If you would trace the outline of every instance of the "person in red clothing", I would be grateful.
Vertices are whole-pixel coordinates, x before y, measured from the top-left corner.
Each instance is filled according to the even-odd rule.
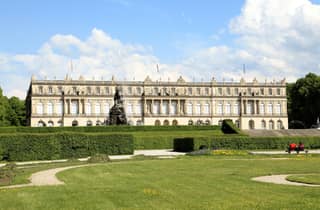
[[[289,145],[288,152],[290,155],[291,151],[296,151],[297,147],[298,146],[294,143],[290,143]]]

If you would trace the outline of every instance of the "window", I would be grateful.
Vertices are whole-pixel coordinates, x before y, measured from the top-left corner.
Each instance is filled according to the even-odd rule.
[[[47,125],[41,120],[39,121],[37,126],[40,127],[45,127]]]
[[[72,87],[72,90],[73,94],[76,94],[77,89],[75,88],[77,87]]]
[[[223,120],[219,120],[218,123],[219,126],[222,126]]]
[[[204,104],[203,107],[203,113],[205,114],[209,114],[209,109],[210,107],[208,103],[206,104]]]
[[[231,93],[231,91],[229,87],[227,89],[227,95],[230,95]]]
[[[201,89],[199,88],[197,88],[197,95],[200,95],[201,93]]]
[[[193,120],[189,120],[188,123],[188,125],[193,125]]]
[[[91,94],[91,87],[87,87],[87,94]]]
[[[95,106],[95,114],[98,115],[101,113],[101,105],[98,103],[96,103]]]
[[[105,87],[105,93],[107,96],[110,92],[109,87]]]
[[[252,91],[252,89],[251,88],[247,88],[247,94],[250,95],[251,95]]]
[[[43,104],[42,103],[38,103],[36,107],[36,113],[42,115],[43,113]]]
[[[39,94],[43,94],[43,87],[41,86],[38,88]]]
[[[260,94],[263,95],[264,95],[264,88],[260,88]]]
[[[175,95],[176,90],[174,89],[176,88],[171,88],[171,94],[174,95]]]
[[[158,88],[154,88],[154,95],[159,95],[159,89]]]
[[[223,107],[222,103],[219,103],[217,107],[217,113],[221,115],[222,113],[223,115]]]
[[[170,114],[174,114],[173,115],[177,114],[177,102],[176,101],[172,101],[171,103],[170,110]]]
[[[205,95],[209,95],[209,88],[205,88]]]
[[[79,112],[79,110],[78,101],[72,101],[71,104],[71,114],[74,115],[78,114]]]
[[[218,88],[218,94],[221,95],[222,95],[222,88]]]
[[[197,115],[200,115],[201,113],[201,105],[199,103],[195,105],[197,106],[195,108],[197,109],[195,111]]]
[[[237,95],[239,95],[239,89],[237,88],[234,89],[234,94]]]
[[[107,113],[108,114],[110,110],[110,106],[109,103],[107,103],[104,105],[104,109],[105,113]]]
[[[50,101],[47,105],[47,113],[48,115],[52,115],[53,113],[53,105]]]
[[[141,93],[141,89],[142,88],[138,87],[137,87],[136,91],[137,89],[137,94],[140,95]]]
[[[165,114],[169,114],[168,105],[168,101],[163,101],[162,104],[162,113]]]
[[[272,95],[272,88],[269,88],[268,92],[269,90],[269,95]]]
[[[128,90],[128,95],[131,95],[132,93],[132,87],[128,87],[127,92]]]
[[[225,109],[226,114],[231,114],[231,104],[229,103],[227,103],[225,108],[226,110]]]
[[[264,114],[265,112],[265,107],[264,103],[260,103],[260,108],[259,106],[260,110],[259,109],[260,113],[260,114]]]
[[[88,120],[86,124],[88,126],[92,126],[93,124],[91,120]]]
[[[160,120],[156,120],[155,122],[155,126],[160,126],[161,125]]]
[[[239,105],[240,104],[236,103],[235,102],[234,107],[233,113],[239,115],[240,114],[240,110]]]
[[[86,103],[85,106],[85,113],[89,115],[91,114],[91,104],[90,103]]]
[[[274,129],[274,123],[271,119],[269,122],[269,129],[272,130]]]
[[[58,93],[61,94],[62,94],[63,90],[61,86],[59,86],[58,89]]]
[[[192,95],[192,88],[188,88],[188,95]]]
[[[63,112],[63,102],[61,102],[63,101],[59,102],[56,104],[57,108],[57,110],[56,110],[58,115],[61,115]]]
[[[276,105],[275,110],[276,114],[279,114],[280,116],[281,112],[281,104],[279,103],[277,104]]]
[[[252,102],[248,102],[247,105],[247,112],[245,113],[249,114],[252,114],[253,112],[253,103]]]
[[[262,120],[261,123],[261,127],[262,129],[266,129],[266,124],[265,120]]]
[[[280,129],[278,130],[283,129],[282,121],[280,120],[278,120],[277,123],[277,129]]]
[[[273,114],[273,105],[274,104],[270,103],[268,105],[268,112],[269,114]]]
[[[141,103],[137,103],[139,104],[136,104],[136,111],[135,109],[136,114],[141,114],[142,112],[142,107]]]
[[[188,103],[187,106],[187,114],[191,114],[190,115],[193,113],[192,108],[192,103]]]
[[[164,126],[168,126],[169,125],[169,121],[168,120],[164,120],[163,124]]]
[[[154,101],[153,106],[153,114],[160,114],[160,102],[158,101]]]
[[[133,105],[129,103],[127,105],[127,110],[126,110],[129,115],[133,113]]]
[[[277,88],[277,95],[281,95],[281,89],[279,88]]]
[[[54,125],[53,121],[49,120],[51,121],[48,121],[48,127],[53,127]]]
[[[100,87],[96,87],[96,94],[99,95],[100,95]]]
[[[241,121],[237,120],[235,122],[236,127],[240,128],[240,122]]]
[[[177,126],[178,125],[178,121],[177,120],[173,120],[172,123],[173,126]]]
[[[72,123],[73,128],[74,126],[78,126],[78,121],[77,120],[73,120]]]
[[[53,90],[52,87],[49,87],[48,89],[48,93],[51,94],[53,94]]]
[[[255,127],[254,121],[252,120],[250,120],[249,123],[249,129],[254,129]]]

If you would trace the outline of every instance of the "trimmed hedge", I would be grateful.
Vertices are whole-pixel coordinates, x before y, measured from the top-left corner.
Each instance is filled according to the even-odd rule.
[[[228,134],[242,134],[239,128],[236,127],[234,123],[233,123],[231,119],[226,119],[224,120],[223,120],[221,129],[223,133]]]
[[[181,152],[190,152],[194,150],[194,139],[192,138],[178,138],[174,139],[174,151]]]
[[[91,156],[98,153],[101,154],[113,155],[128,154],[133,154],[133,136],[125,134],[103,134],[81,133],[49,133],[45,134],[0,134],[0,149],[2,160],[16,161],[39,160],[61,159],[72,158],[78,158]]]
[[[101,126],[79,127],[0,127],[0,133],[46,133],[69,132],[125,132],[146,131],[179,131],[202,130],[219,130],[222,128],[219,126],[130,126],[124,125],[126,126]]]
[[[198,150],[199,148],[204,146],[208,148],[217,149],[244,149],[248,150],[267,149],[276,149],[285,150],[288,146],[288,144],[293,142],[297,143],[301,141],[305,146],[306,149],[320,149],[320,137],[257,137],[237,136],[233,136],[231,135],[227,137],[199,137],[193,138],[193,146],[194,144],[193,150]]]

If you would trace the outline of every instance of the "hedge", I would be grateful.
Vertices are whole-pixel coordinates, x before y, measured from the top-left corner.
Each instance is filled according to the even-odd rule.
[[[96,126],[74,127],[0,127],[0,133],[46,133],[69,132],[125,132],[146,131],[179,131],[202,130],[219,130],[222,128],[219,126],[164,126],[130,126],[124,125],[126,126]]]
[[[2,160],[15,161],[42,160],[76,158],[87,157],[99,153],[111,155],[129,154],[133,154],[133,136],[125,134],[101,134],[79,133],[49,133],[45,134],[0,134],[0,156]]]
[[[222,132],[226,134],[242,134],[241,130],[238,128],[236,126],[232,121],[231,119],[226,119],[224,120],[223,120],[221,128]]]
[[[252,150],[265,149],[263,150],[276,149],[285,150],[288,146],[289,143],[296,142],[294,143],[302,142],[305,146],[306,149],[320,149],[320,137],[258,137],[236,136],[231,135],[226,137],[198,137],[192,138],[193,150],[197,150],[201,147],[205,147],[215,149],[241,149]],[[178,140],[179,144],[184,144],[182,140]],[[175,148],[174,146],[174,150],[178,150],[181,146]],[[190,145],[190,141],[184,143],[186,144]]]

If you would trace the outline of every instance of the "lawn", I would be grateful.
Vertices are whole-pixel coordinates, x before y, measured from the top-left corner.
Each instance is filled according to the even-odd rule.
[[[62,186],[46,187],[29,187],[18,189],[0,189],[0,209],[319,209],[320,188],[279,185],[255,182],[249,179],[255,176],[277,174],[320,174],[320,168],[315,166],[319,164],[320,157],[313,157],[297,156],[297,158],[284,159],[256,158],[252,157],[248,158],[235,156],[224,158],[212,156],[188,156],[175,159],[157,160],[137,160],[114,162],[99,165],[73,169],[59,173],[58,177],[68,184]]]
[[[287,180],[297,182],[299,182],[311,184],[316,184],[320,185],[320,174],[302,174],[300,175],[292,175],[288,177],[287,176]]]

